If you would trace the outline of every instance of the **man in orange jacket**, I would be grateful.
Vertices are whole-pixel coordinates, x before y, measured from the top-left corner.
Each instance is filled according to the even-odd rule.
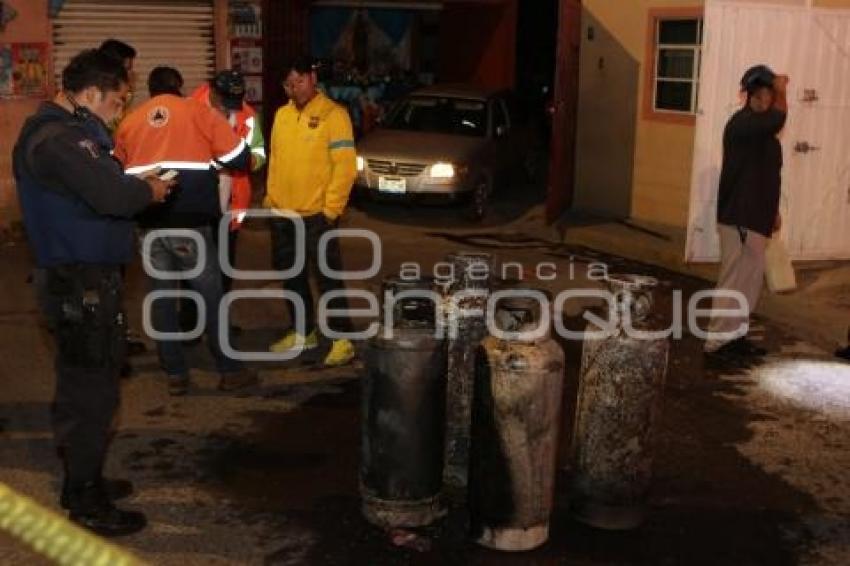
[[[256,172],[266,164],[266,155],[263,136],[258,117],[253,108],[244,101],[246,91],[244,78],[241,73],[231,70],[224,70],[217,73],[210,83],[204,83],[193,92],[191,97],[219,111],[229,122],[237,136],[243,139],[249,148],[251,156],[251,172]],[[230,214],[230,228],[227,246],[229,260],[232,266],[235,262],[237,236],[245,215],[245,211],[251,207],[252,190],[250,172],[222,169],[219,173],[219,191],[222,214]],[[229,291],[232,284],[231,278],[224,275],[224,292]],[[215,237],[219,236],[218,227],[215,226]],[[219,246],[224,246],[225,242],[217,241]]]
[[[219,389],[231,390],[255,384],[258,375],[224,353],[219,332],[219,308],[223,293],[218,253],[210,225],[221,213],[218,192],[218,178],[212,163],[235,170],[248,168],[249,150],[220,114],[195,100],[184,98],[181,93],[183,82],[179,71],[169,67],[157,67],[150,74],[148,82],[151,99],[139,106],[122,121],[117,131],[114,155],[124,164],[126,174],[136,175],[158,170],[179,172],[176,190],[166,203],[149,211],[140,218],[140,224],[145,230],[176,229],[191,235],[172,235],[162,231],[151,241],[146,260],[158,271],[190,271],[200,265],[200,273],[184,281],[200,295],[206,311],[206,329],[209,347],[221,377]],[[160,362],[169,379],[169,391],[175,395],[185,394],[189,385],[189,372],[180,342],[166,338],[156,340]],[[178,316],[176,300],[173,295],[157,299],[151,306],[154,330],[170,334],[178,332]],[[152,277],[154,291],[174,291],[178,281],[164,277]]]

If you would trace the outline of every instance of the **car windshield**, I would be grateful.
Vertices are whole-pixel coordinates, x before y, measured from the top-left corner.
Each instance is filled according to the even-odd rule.
[[[385,128],[400,130],[438,133],[479,137],[485,136],[487,130],[486,117],[486,107],[484,101],[458,98],[431,96],[414,96],[404,100],[397,105],[384,122]]]

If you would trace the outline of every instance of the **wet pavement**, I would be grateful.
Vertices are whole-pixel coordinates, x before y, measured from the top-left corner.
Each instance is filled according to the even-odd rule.
[[[581,345],[564,340],[567,364],[559,473],[549,543],[530,553],[508,554],[487,550],[468,540],[464,509],[454,507],[443,521],[410,537],[382,532],[362,519],[358,494],[359,426],[361,364],[330,370],[316,367],[321,351],[282,365],[262,365],[263,386],[239,394],[222,394],[203,346],[192,346],[193,386],[187,398],[170,398],[152,352],[133,359],[135,375],[125,381],[120,424],[110,456],[109,474],[133,479],[137,492],[126,504],[145,511],[152,523],[146,531],[118,542],[154,564],[533,564],[847,564],[850,557],[850,365],[837,363],[788,329],[755,320],[754,331],[771,353],[757,365],[744,368],[705,368],[699,340],[687,334],[672,344],[647,522],[634,532],[603,532],[574,521],[569,513],[569,438],[577,388]],[[3,295],[0,299],[1,375],[4,385],[0,391],[0,480],[55,509],[55,478],[58,468],[51,445],[48,414],[52,384],[51,353],[25,278],[30,264],[24,245],[1,250]],[[412,257],[432,264],[454,249],[490,250],[505,260],[557,263],[559,278],[545,284],[556,289],[589,284],[585,278],[567,277],[571,265],[584,269],[590,261],[605,262],[612,270],[652,274],[664,282],[656,309],[664,323],[669,317],[673,290],[682,289],[685,299],[708,283],[582,248],[568,248],[520,231],[460,226],[459,216],[374,205],[353,212],[348,224],[373,228],[385,241],[383,274]],[[245,329],[238,342],[242,348],[263,347],[280,335],[284,318],[282,306],[257,300],[240,302],[234,317]],[[259,229],[243,234],[243,267],[266,266],[265,234]],[[0,536],[0,564],[35,564],[33,555]],[[130,274],[130,299],[137,309],[146,288],[137,268]],[[361,268],[370,258],[353,243],[344,249],[350,268]],[[581,318],[568,315],[566,326],[580,328]],[[250,282],[259,289],[275,285]],[[361,286],[374,289],[376,279]]]

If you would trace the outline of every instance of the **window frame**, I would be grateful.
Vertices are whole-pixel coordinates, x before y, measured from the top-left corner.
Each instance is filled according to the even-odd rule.
[[[698,108],[698,91],[702,66],[702,46],[695,46],[667,44],[659,44],[660,23],[664,21],[679,20],[699,20],[698,34],[701,33],[704,41],[704,9],[698,6],[693,7],[669,8],[651,8],[648,15],[643,98],[643,117],[648,120],[688,125],[694,125]],[[660,79],[666,82],[692,82],[694,86],[691,96],[692,111],[684,111],[661,109],[656,108],[659,59],[661,49],[691,49],[695,52],[694,67],[700,70],[693,79]]]

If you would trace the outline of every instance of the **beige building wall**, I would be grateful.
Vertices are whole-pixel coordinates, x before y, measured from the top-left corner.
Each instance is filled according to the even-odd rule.
[[[814,6],[819,7],[827,8],[831,8],[850,9],[850,0],[814,0]]]
[[[605,33],[595,33],[595,40],[609,38],[639,66],[636,92],[622,92],[623,99],[637,94],[637,108],[634,137],[634,151],[632,163],[613,163],[609,155],[601,151],[583,152],[580,144],[577,154],[576,206],[581,207],[590,203],[590,209],[596,209],[606,198],[598,193],[605,180],[601,172],[611,167],[632,167],[631,174],[630,216],[635,219],[680,227],[687,227],[694,139],[694,125],[686,123],[672,123],[646,117],[644,110],[647,76],[647,53],[649,37],[650,11],[654,9],[701,9],[704,3],[699,0],[584,0],[583,5],[589,21],[604,29]],[[601,141],[597,132],[595,147],[610,146],[628,141],[628,136],[616,127],[602,133],[607,138]],[[583,108],[580,100],[579,142],[582,138],[582,121],[605,121],[606,115],[587,116],[591,107]],[[850,0],[814,0],[813,6],[832,8],[850,8]],[[582,100],[591,101],[605,94],[588,91],[586,82],[582,87]],[[748,0],[755,2],[805,4],[805,0]],[[621,199],[620,189],[615,188],[612,203]],[[583,47],[587,39],[587,25],[583,22]],[[604,173],[610,180],[611,170]],[[597,88],[604,88],[597,81]]]
[[[577,127],[576,132],[576,154],[574,207],[584,212],[597,214],[605,217],[624,218],[630,216],[635,148],[635,124],[637,116],[637,98],[640,64],[622,44],[616,30],[610,29],[607,22],[599,20],[591,10],[585,5],[582,10]]]
[[[628,199],[631,218],[685,227],[688,215],[689,192],[694,133],[693,125],[658,121],[647,119],[643,111],[646,76],[648,30],[650,8],[700,8],[703,1],[663,0],[584,0],[583,5],[589,16],[605,29],[606,34],[595,33],[596,37],[612,36],[638,67],[636,91],[620,93],[623,99],[637,95],[632,163],[617,163],[616,167],[631,167],[631,185]],[[606,155],[589,156],[579,151],[577,168],[579,172],[597,167],[601,170],[616,164],[605,163]],[[623,131],[610,130],[608,145],[620,144],[625,137]],[[582,194],[582,181],[577,182],[577,206],[588,198]],[[589,167],[580,163],[585,159],[600,160],[598,165]],[[586,38],[587,30],[585,25],[583,43]],[[586,115],[580,107],[580,117]],[[590,185],[585,178],[585,188]],[[606,119],[602,114],[597,120]],[[594,200],[602,198],[597,194]]]

